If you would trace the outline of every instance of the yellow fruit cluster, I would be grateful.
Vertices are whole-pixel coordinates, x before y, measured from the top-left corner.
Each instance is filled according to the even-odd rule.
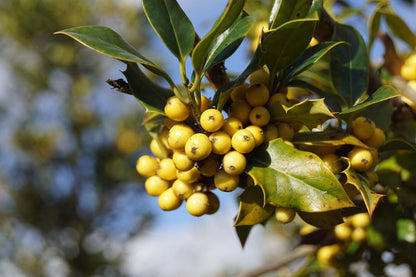
[[[407,58],[401,68],[401,70],[400,72],[402,77],[410,81],[415,80],[416,80],[416,54],[413,54]]]

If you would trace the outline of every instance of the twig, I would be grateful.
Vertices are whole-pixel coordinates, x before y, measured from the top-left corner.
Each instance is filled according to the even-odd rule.
[[[310,245],[301,245],[293,250],[292,252],[286,255],[280,259],[276,261],[269,264],[263,266],[254,270],[237,275],[234,277],[253,277],[260,276],[260,275],[271,271],[275,271],[285,266],[298,259],[306,256],[316,251],[317,247],[318,246]]]

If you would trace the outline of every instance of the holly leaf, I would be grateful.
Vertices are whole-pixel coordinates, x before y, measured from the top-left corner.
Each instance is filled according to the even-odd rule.
[[[215,39],[211,47],[208,52],[207,59],[204,66],[203,71],[204,72],[214,65],[219,63],[225,60],[233,54],[237,49],[244,39],[255,19],[247,14],[244,14],[229,28],[223,33]]]
[[[401,39],[405,42],[413,49],[415,48],[416,44],[416,36],[401,17],[397,15],[393,12],[392,11],[380,10],[379,12],[383,15],[389,28],[393,35]]]
[[[268,204],[264,205],[264,197],[263,192],[260,186],[256,185],[257,186],[250,186],[246,188],[239,198],[239,211],[237,216],[235,220],[234,226],[251,225],[259,224],[263,222],[269,218],[273,213],[276,208]]]
[[[310,129],[311,129],[324,122],[329,119],[334,118],[331,112],[329,111],[324,102],[324,99],[307,99],[290,107],[287,107],[277,102],[270,108],[271,117],[271,121],[298,122],[299,122],[305,125]]]
[[[128,82],[130,88],[133,94],[142,106],[148,111],[164,115],[164,107],[169,97],[173,96],[173,92],[169,89],[164,88],[155,83],[144,74],[140,69],[137,64],[129,62],[128,61],[126,70],[122,72],[126,78]]]
[[[295,148],[286,144],[281,138],[271,141],[258,149],[252,156],[248,158],[249,163],[248,174],[254,179],[255,183],[261,185],[264,192],[265,199],[264,203],[270,203],[273,205],[285,207],[307,212],[321,212],[354,206],[336,177],[325,165],[323,161],[315,154],[298,150]]]
[[[241,225],[239,226],[235,226],[235,229],[242,247],[244,248],[246,242],[250,232],[253,226],[251,225]]]
[[[333,130],[335,131],[311,132],[304,132],[296,133],[292,141],[295,144],[300,144],[314,146],[333,146],[338,147],[344,145],[351,145],[367,149],[372,149],[369,147],[354,136],[350,134],[344,132]]]
[[[416,145],[409,142],[400,138],[393,138],[395,139],[391,139],[385,142],[385,144],[378,149],[379,152],[394,151],[401,150],[405,150],[409,151],[416,152]]]
[[[343,219],[342,215],[341,210],[332,210],[334,211],[320,212],[313,213],[305,212],[298,212],[298,215],[307,223],[321,229],[329,229],[335,226],[336,225],[343,223]]]
[[[173,87],[175,86],[168,74],[159,67],[139,53],[135,48],[122,39],[120,35],[108,27],[102,26],[83,26],[79,27],[71,28],[56,32],[54,34],[63,34],[72,38],[91,49],[112,58],[127,62],[136,62],[141,64],[154,73],[162,77]]]
[[[200,40],[195,47],[192,53],[192,63],[194,68],[195,76],[195,82],[199,82],[203,74],[203,70],[206,60],[208,54],[212,44],[215,39],[232,25],[240,15],[246,0],[230,0],[227,5],[225,9],[215,24],[205,37]]]
[[[312,0],[279,0],[275,1],[273,6],[272,11],[269,22],[270,22],[270,30],[278,27],[284,23],[291,20],[304,18],[308,13],[312,4]]]
[[[151,25],[170,51],[177,57],[179,61],[183,62],[190,53],[194,44],[195,36],[195,31],[191,22],[179,5],[176,0],[142,0],[144,11]]]
[[[368,30],[369,36],[368,49],[370,50],[373,44],[374,40],[376,36],[379,31],[381,20],[381,16],[382,16],[380,7],[374,10],[374,11],[369,18],[369,25],[368,23],[369,28]]]
[[[348,163],[347,168],[340,173],[344,174],[347,179],[346,184],[350,184],[354,186],[358,190],[362,196],[368,212],[371,216],[376,207],[378,202],[384,195],[378,194],[372,191],[369,187],[369,183],[367,178],[362,175],[355,172],[350,163],[349,159],[345,158]]]
[[[271,76],[275,76],[277,72],[283,69],[296,60],[308,46],[313,34],[318,18],[299,19],[287,22],[274,29],[264,33],[262,37],[260,46],[262,53],[260,60],[260,65],[267,65]]]
[[[350,122],[356,115],[358,113],[365,110],[366,109],[375,104],[383,102],[393,98],[399,96],[399,95],[395,88],[385,85],[383,86],[382,86],[378,89],[369,97],[363,102],[348,109],[338,114],[337,117],[344,119],[346,122]]]
[[[340,95],[344,97],[349,107],[351,107],[365,92],[368,86],[369,60],[365,43],[363,39],[357,30],[350,26],[337,23],[334,28],[333,41],[344,41],[348,43],[348,45],[341,45],[332,50],[330,54],[330,68],[333,85]]]

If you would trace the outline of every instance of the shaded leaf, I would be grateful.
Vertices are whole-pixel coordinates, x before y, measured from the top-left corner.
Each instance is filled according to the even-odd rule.
[[[234,24],[223,33],[215,39],[208,53],[207,59],[204,66],[203,71],[204,73],[210,67],[223,61],[232,55],[237,49],[242,42],[256,18],[246,15],[242,15]]]
[[[368,23],[369,28],[368,30],[369,34],[369,39],[368,46],[369,52],[371,48],[373,43],[376,36],[379,31],[381,20],[381,16],[380,9],[378,8],[374,10],[374,12],[370,15],[369,20],[369,25]]]
[[[385,142],[385,144],[378,149],[379,152],[392,151],[402,150],[406,150],[416,152],[416,145],[409,142],[405,140],[398,138],[393,138],[395,139],[391,139]]]
[[[285,23],[277,28],[264,33],[262,37],[261,45],[260,45],[262,53],[260,60],[260,65],[267,65],[271,76],[275,76],[277,72],[278,72],[296,60],[308,46],[313,34],[318,18],[308,19],[293,20]]]
[[[346,122],[350,122],[355,116],[358,112],[360,112],[374,104],[389,100],[399,95],[397,91],[393,87],[384,85],[386,86],[381,87],[363,102],[348,109],[338,114],[337,117],[344,119]]]
[[[139,102],[146,110],[160,114],[164,114],[164,107],[169,97],[173,96],[173,92],[169,89],[164,88],[160,86],[155,83],[141,71],[137,64],[129,62],[128,61],[126,70],[122,72],[126,78],[130,87],[131,91],[136,98]]]
[[[142,0],[144,11],[149,21],[153,28],[171,52],[177,57],[180,62],[184,61],[191,51],[195,40],[195,32],[191,22],[178,4],[176,0]]]
[[[331,112],[329,111],[324,102],[324,99],[307,99],[290,107],[287,107],[276,101],[270,109],[271,121],[298,122],[299,122],[305,125],[310,129],[311,129],[324,122],[329,119],[334,118]],[[278,106],[283,108],[276,107]]]
[[[235,226],[235,229],[242,247],[244,248],[246,242],[250,232],[253,226],[249,225],[243,225],[241,226]]]
[[[347,179],[346,183],[352,185],[359,191],[362,196],[368,212],[371,216],[376,207],[378,202],[384,195],[378,194],[372,191],[369,187],[369,182],[367,178],[355,172],[347,158],[344,160],[348,160],[348,166],[344,171],[340,172],[345,175]]]
[[[333,130],[335,131],[313,132],[304,132],[296,133],[292,141],[295,144],[301,144],[318,146],[334,146],[351,145],[367,149],[371,149],[369,147],[354,136],[345,132],[339,131]]]
[[[254,155],[248,158],[249,167],[248,174],[254,179],[255,183],[261,185],[264,191],[265,199],[265,203],[270,203],[274,205],[285,207],[308,212],[321,212],[354,206],[336,177],[333,173],[329,171],[320,158],[314,154],[309,152],[300,151],[288,145],[280,138],[269,142],[255,151]]]
[[[304,18],[308,13],[312,4],[312,0],[281,0],[279,1],[275,1],[272,11],[270,21],[270,29],[273,29],[291,20]]]
[[[274,213],[275,207],[268,205],[264,205],[264,196],[261,187],[256,185],[257,186],[250,186],[246,188],[239,198],[240,205],[239,206],[239,211],[236,219],[234,225],[235,226],[260,224],[266,220]]]
[[[343,218],[341,212],[341,210],[332,210],[334,211],[320,212],[314,213],[302,212],[298,212],[298,215],[307,223],[321,229],[329,229],[335,226],[336,225],[343,223]]]
[[[365,43],[363,39],[357,30],[350,26],[337,23],[334,28],[333,41],[345,41],[350,45],[341,45],[332,50],[330,54],[330,68],[332,81],[335,88],[338,92],[346,101],[350,107],[364,94],[368,86],[369,64],[369,60]]]
[[[167,80],[171,87],[175,86],[169,75],[158,66],[143,56],[132,46],[123,40],[120,35],[108,27],[102,26],[84,26],[82,27],[71,28],[56,32],[55,34],[63,34],[69,36],[89,48],[112,58],[128,62],[136,62],[141,64],[151,71]]]
[[[355,115],[355,117],[362,116],[366,117],[374,121],[375,125],[379,128],[385,131],[390,127],[392,115],[394,111],[394,104],[390,101],[383,101],[379,103],[376,103],[362,110]]]
[[[412,49],[414,49],[416,45],[416,37],[409,27],[408,26],[401,17],[397,15],[393,12],[392,11],[380,10],[380,12],[384,17],[389,28],[390,29],[394,36],[398,37],[408,44]]]

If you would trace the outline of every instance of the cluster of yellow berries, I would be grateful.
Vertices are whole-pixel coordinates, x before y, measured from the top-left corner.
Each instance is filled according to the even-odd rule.
[[[415,81],[416,79],[416,54],[413,54],[406,59],[400,70],[400,73],[402,77],[410,81]]]
[[[371,222],[370,216],[366,213],[358,213],[344,219],[344,223],[338,225],[334,227],[333,234],[340,242],[334,244],[323,246],[317,250],[317,258],[320,263],[331,266],[336,265],[339,255],[349,242],[353,241],[358,242],[362,242],[366,240],[367,236],[367,228]]]

